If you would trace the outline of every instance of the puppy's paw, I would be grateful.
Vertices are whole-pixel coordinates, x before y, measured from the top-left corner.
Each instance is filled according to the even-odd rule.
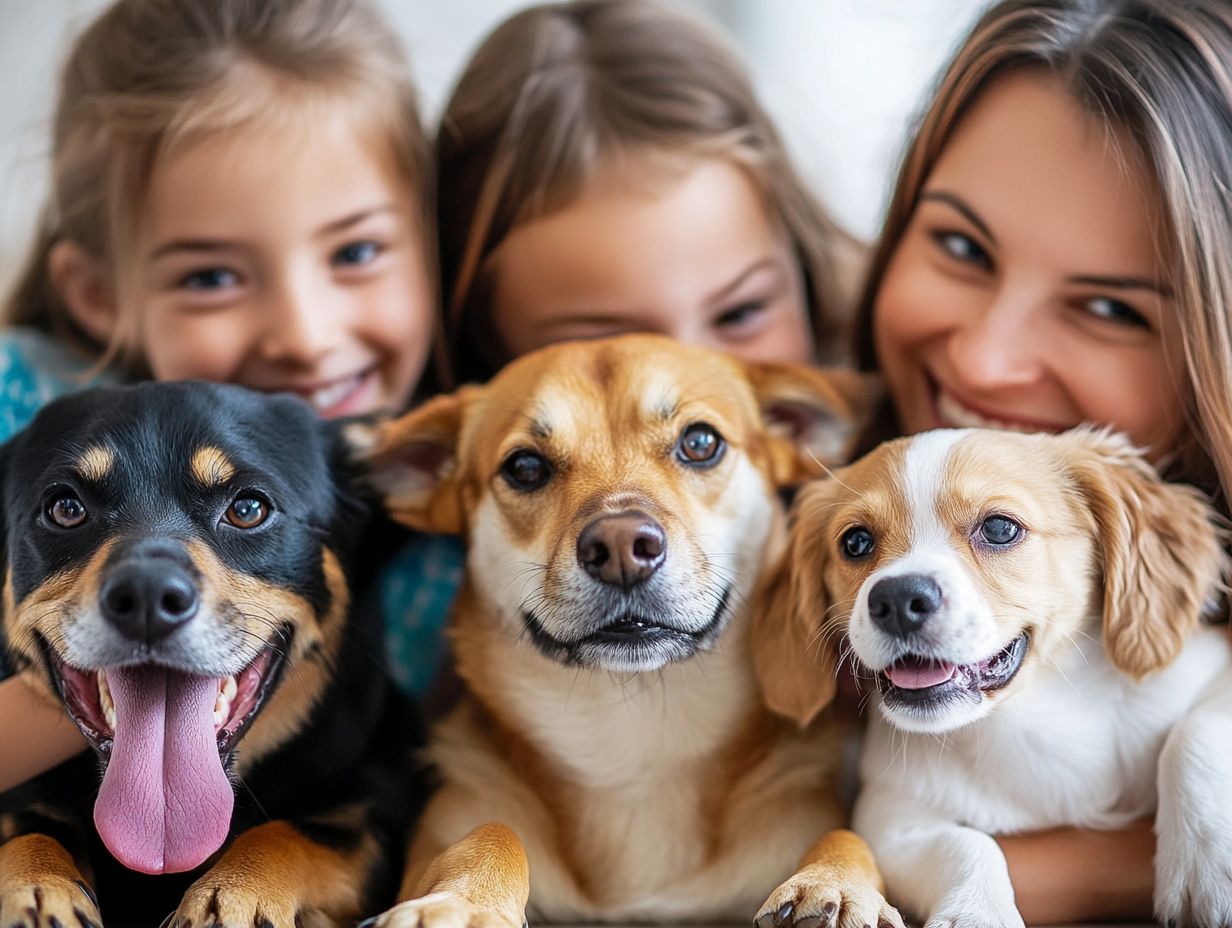
[[[925,928],[1025,928],[1024,922],[1016,907],[1011,903],[1000,902],[991,898],[981,897],[965,899],[962,903],[947,902],[926,921]]]
[[[268,884],[257,891],[256,884],[232,885],[210,872],[193,884],[183,898],[179,907],[163,924],[163,928],[296,928],[303,923],[296,900],[290,894]]]
[[[859,883],[845,883],[821,873],[811,873],[807,867],[779,886],[766,901],[755,918],[754,928],[905,928],[901,916],[874,887]]]
[[[477,906],[459,895],[449,892],[438,892],[398,904],[381,915],[362,923],[360,928],[525,928],[526,921],[516,925],[497,912]]]
[[[83,881],[49,877],[34,883],[0,877],[0,924],[6,928],[101,928],[102,922],[95,897],[91,889]]]
[[[1229,928],[1232,924],[1232,834],[1206,834],[1204,828],[1190,829],[1182,836],[1160,831],[1156,856],[1156,881],[1154,904],[1156,920],[1162,924],[1187,928]]]

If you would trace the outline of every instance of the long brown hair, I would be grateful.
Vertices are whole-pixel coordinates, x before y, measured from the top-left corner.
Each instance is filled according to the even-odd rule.
[[[118,0],[98,17],[75,42],[61,74],[53,131],[51,193],[23,271],[5,302],[5,322],[38,328],[106,360],[116,359],[139,371],[134,315],[125,304],[125,276],[138,213],[153,164],[160,155],[212,134],[288,117],[288,105],[343,99],[383,141],[425,212],[422,218],[428,230],[430,183],[428,149],[407,64],[397,38],[366,0]],[[108,269],[120,313],[110,345],[98,344],[75,325],[50,279],[48,259],[53,246],[60,240],[72,240]]]
[[[774,126],[758,102],[745,68],[720,34],[701,20],[648,0],[579,0],[534,6],[507,19],[477,48],[446,105],[437,139],[438,209],[446,344],[458,380],[487,379],[507,358],[491,331],[485,262],[514,227],[567,205],[604,164],[623,155],[647,152],[725,158],[739,165],[755,183],[772,215],[784,225],[804,274],[818,354],[826,357],[842,353],[855,248],[801,181]]]
[[[1174,261],[1174,292],[1190,389],[1187,412],[1194,439],[1178,451],[1168,473],[1221,493],[1226,503],[1232,484],[1232,5],[1228,0],[1003,0],[984,13],[944,72],[905,155],[883,230],[872,255],[868,281],[857,307],[856,354],[861,368],[875,369],[872,311],[885,273],[916,208],[923,187],[957,125],[988,84],[1009,72],[1028,67],[1046,69],[1097,120],[1126,129],[1142,150],[1160,195]]]

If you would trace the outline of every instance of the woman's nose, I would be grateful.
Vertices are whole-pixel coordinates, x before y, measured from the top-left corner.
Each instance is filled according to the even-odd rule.
[[[1018,294],[1003,292],[998,294],[992,304],[962,320],[948,335],[947,348],[952,369],[970,388],[988,390],[1029,385],[1039,379],[1047,366],[1040,332],[1046,322],[1037,302]]]

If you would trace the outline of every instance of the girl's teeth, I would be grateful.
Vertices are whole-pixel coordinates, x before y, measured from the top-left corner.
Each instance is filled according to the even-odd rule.
[[[336,405],[344,399],[357,388],[363,377],[357,377],[348,378],[336,384],[313,391],[308,398],[311,404],[319,411],[327,410]]]
[[[938,393],[937,405],[938,412],[944,423],[952,427],[995,429],[1029,433],[1038,431],[1038,429],[1004,420],[987,418],[961,405],[948,393],[942,391]]]

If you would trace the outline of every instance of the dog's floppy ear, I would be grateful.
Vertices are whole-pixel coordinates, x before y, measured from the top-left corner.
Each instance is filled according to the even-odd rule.
[[[771,440],[770,451],[773,477],[778,486],[790,486],[824,473],[824,467],[845,463],[850,458],[857,438],[871,417],[882,392],[880,382],[875,376],[844,369],[823,370],[807,366],[775,363],[749,363],[748,372]]]
[[[1165,666],[1175,658],[1219,590],[1227,565],[1222,534],[1215,524],[1216,515],[1202,495],[1190,486],[1165,482],[1127,439],[1104,430],[1079,429],[1071,433],[1070,471],[1095,520],[1103,577],[1103,631],[1106,650],[1115,666],[1137,679]]]
[[[376,490],[385,509],[394,520],[417,530],[445,534],[460,534],[463,530],[464,517],[458,488],[457,449],[467,397],[473,388],[464,388],[456,393],[438,396],[400,417],[376,423],[353,423],[345,427],[344,436],[359,464],[366,472],[366,481]]]
[[[797,516],[785,556],[778,570],[773,572],[754,612],[750,643],[755,673],[768,708],[797,722],[803,728],[834,698],[837,685],[836,643],[842,632],[828,625],[830,607],[822,574],[829,547],[820,540],[836,481],[822,480],[804,486],[796,502]]]

